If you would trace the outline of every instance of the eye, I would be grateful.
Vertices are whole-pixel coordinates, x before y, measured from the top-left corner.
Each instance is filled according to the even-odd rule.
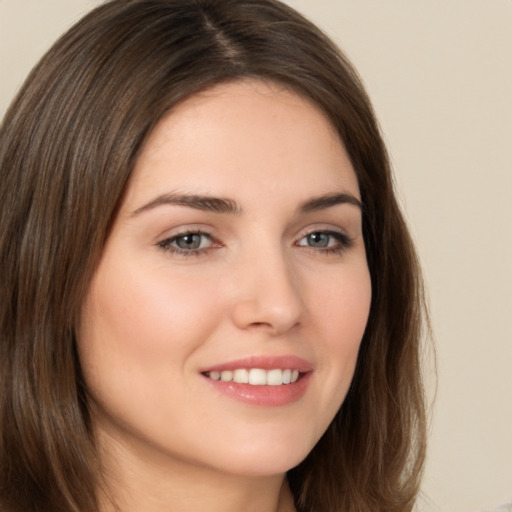
[[[184,255],[199,254],[214,246],[213,241],[210,235],[206,233],[197,231],[199,232],[190,232],[182,233],[166,239],[156,244],[163,249],[169,252]]]
[[[324,252],[340,252],[351,246],[352,240],[346,235],[340,232],[332,231],[316,231],[306,235],[297,242],[297,245],[301,247],[306,247]]]

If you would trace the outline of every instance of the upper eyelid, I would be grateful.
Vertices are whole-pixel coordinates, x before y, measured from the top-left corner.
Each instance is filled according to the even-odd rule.
[[[214,236],[210,233],[206,231],[202,230],[196,230],[190,229],[188,230],[184,230],[175,234],[165,236],[158,242],[159,244],[181,238],[190,235],[200,235],[206,237],[214,242]]]
[[[172,227],[161,231],[154,238],[157,243],[162,240],[171,239],[177,237],[184,236],[188,234],[204,234],[213,238],[214,237],[213,233],[214,229],[210,226],[206,226],[203,224],[189,224],[191,225],[179,226]]]
[[[325,226],[319,225],[321,226],[313,225],[315,226],[310,226],[300,231],[298,235],[297,234],[297,239],[300,239],[311,234],[318,233],[326,233],[334,235],[338,235],[350,238],[353,238],[349,233],[350,230],[337,226],[327,225],[329,226]]]
[[[335,233],[344,234],[345,230],[340,227],[326,226],[328,227],[322,226],[313,226],[305,229],[303,236],[305,236],[312,233],[323,232],[328,233],[332,233],[337,234]]]
[[[219,232],[218,228],[212,225],[201,223],[192,223],[171,227],[164,230],[154,238],[156,245],[160,243],[191,234],[200,234],[210,238],[214,242],[225,245],[225,239],[226,234],[223,229]],[[314,222],[299,229],[294,228],[293,231],[286,236],[293,240],[297,241],[310,234],[321,232],[332,234],[333,236],[337,235],[351,239],[357,238],[359,231],[351,228],[350,224],[347,226],[342,226],[331,221],[323,222]],[[231,233],[228,238],[234,233]]]
[[[302,233],[305,235],[316,232],[327,232],[338,233],[351,239],[355,239],[362,235],[362,224],[357,218],[357,220],[352,217],[329,217],[325,218],[317,218],[303,227],[302,229],[297,229],[298,236]]]
[[[326,234],[335,238],[341,238],[345,240],[351,240],[354,238],[342,230],[326,229],[314,229],[307,232],[300,236],[297,240],[299,241],[308,236],[314,234],[318,233],[322,233]]]
[[[160,241],[168,240],[192,234],[200,234],[208,237],[213,240],[219,237],[213,234],[213,227],[212,229],[201,227],[187,227],[171,234],[166,234],[170,231],[174,231],[175,228],[167,230],[156,238]],[[311,234],[321,232],[336,235],[350,237],[349,233],[346,230],[339,227],[324,227],[314,226],[308,228],[302,229],[294,236],[291,238],[300,239]]]
[[[193,231],[189,230],[163,238],[155,244],[159,249],[170,254],[185,257],[194,255],[197,256],[206,254],[217,245],[216,241],[208,233],[201,231]],[[194,235],[197,234],[208,238],[209,242],[207,247],[191,248],[182,248],[177,245],[176,240],[187,235]]]

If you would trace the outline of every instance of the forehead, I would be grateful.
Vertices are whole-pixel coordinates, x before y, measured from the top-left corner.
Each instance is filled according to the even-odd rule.
[[[326,187],[335,190],[347,190],[358,196],[357,180],[347,153],[336,131],[323,112],[310,101],[281,85],[255,80],[247,80],[219,85],[190,97],[173,108],[157,125],[148,138],[135,167],[127,195],[129,200],[141,195],[159,192],[163,188],[173,190],[185,188],[189,192],[203,192],[233,196],[264,191],[283,194],[292,187],[304,195],[324,194]]]

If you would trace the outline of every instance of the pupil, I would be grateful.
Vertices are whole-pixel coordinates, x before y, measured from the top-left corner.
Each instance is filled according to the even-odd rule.
[[[200,235],[196,234],[188,234],[178,238],[176,242],[178,246],[183,249],[196,249],[200,247],[201,239]]]
[[[311,246],[320,247],[328,247],[329,237],[327,234],[323,233],[313,233],[309,235],[308,236],[308,240]]]

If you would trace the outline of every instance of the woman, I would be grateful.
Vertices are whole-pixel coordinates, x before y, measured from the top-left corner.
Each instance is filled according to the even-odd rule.
[[[417,493],[424,454],[425,422],[419,360],[422,305],[419,271],[414,251],[394,196],[387,157],[368,98],[353,68],[322,33],[290,8],[274,0],[112,0],[90,13],[56,43],[28,78],[3,121],[0,146],[1,192],[0,263],[2,270],[1,326],[0,507],[6,511],[218,510],[299,511],[411,511]]]

